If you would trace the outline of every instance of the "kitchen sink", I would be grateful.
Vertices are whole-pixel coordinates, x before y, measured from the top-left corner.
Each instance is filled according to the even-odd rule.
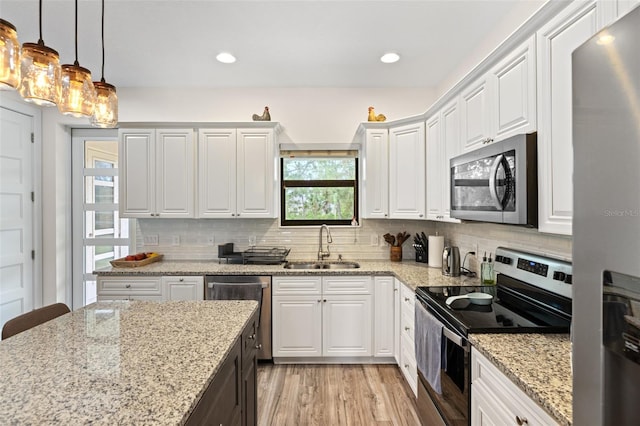
[[[283,267],[286,269],[355,269],[360,268],[360,265],[356,262],[289,262]]]

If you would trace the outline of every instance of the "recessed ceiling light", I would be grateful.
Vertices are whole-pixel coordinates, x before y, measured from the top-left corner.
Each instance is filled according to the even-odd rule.
[[[379,59],[384,63],[393,63],[397,62],[400,58],[398,54],[394,53],[386,53]]]
[[[216,59],[220,62],[228,64],[233,63],[237,60],[236,59],[233,55],[227,52],[222,52],[216,56]]]

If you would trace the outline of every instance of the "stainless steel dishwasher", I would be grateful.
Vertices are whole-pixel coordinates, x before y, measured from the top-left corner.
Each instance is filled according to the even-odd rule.
[[[271,276],[254,276],[232,275],[219,276],[215,275],[205,276],[205,300],[257,300],[259,303],[260,315],[257,340],[258,350],[257,358],[260,360],[272,360],[271,301]],[[261,293],[258,288],[262,289]]]

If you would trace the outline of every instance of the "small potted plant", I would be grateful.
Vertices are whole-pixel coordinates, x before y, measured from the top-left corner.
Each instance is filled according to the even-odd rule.
[[[388,233],[384,234],[383,237],[388,244],[390,244],[390,260],[393,261],[400,262],[402,259],[402,244],[409,238],[409,234],[405,232],[401,232],[395,236]]]

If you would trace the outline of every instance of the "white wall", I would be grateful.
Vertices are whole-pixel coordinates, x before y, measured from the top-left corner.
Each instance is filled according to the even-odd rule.
[[[436,89],[436,95],[438,98],[444,94],[475,67],[540,8],[548,1],[546,0],[525,0],[523,1],[517,1],[518,5],[511,11],[499,25],[495,26],[491,32],[485,37],[477,48],[455,69],[451,71],[446,79],[439,83]]]
[[[252,121],[252,113],[262,114],[264,106],[269,106],[272,121],[280,122],[285,130],[280,139],[285,142],[291,141],[300,143],[327,142],[347,143],[351,141],[359,123],[367,120],[368,106],[374,106],[376,113],[383,113],[389,121],[422,113],[435,101],[434,92],[431,88],[396,88],[392,89],[368,88],[265,88],[261,89],[247,88],[219,89],[162,89],[118,88],[120,123],[131,122],[233,122]]]

